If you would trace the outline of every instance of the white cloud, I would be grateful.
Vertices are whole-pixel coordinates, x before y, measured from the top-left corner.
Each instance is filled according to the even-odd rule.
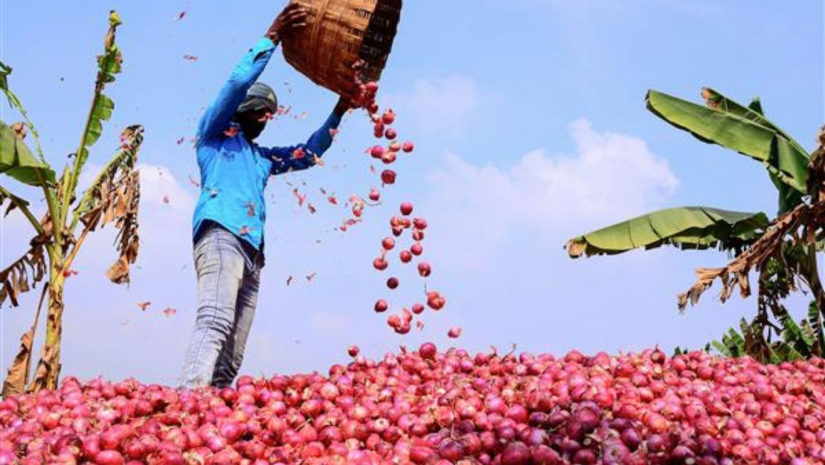
[[[77,188],[76,192],[80,195],[85,192],[96,178],[104,166],[91,162],[87,162],[84,166],[82,171],[78,179]]]
[[[677,188],[678,182],[665,160],[652,153],[642,139],[622,134],[597,132],[587,120],[573,122],[570,128],[577,154],[548,156],[541,148],[526,154],[513,166],[504,169],[492,166],[477,166],[455,154],[447,154],[444,166],[431,173],[432,199],[428,210],[434,211],[432,224],[439,228],[438,235],[443,237],[443,252],[451,256],[445,262],[475,268],[483,266],[485,256],[497,246],[511,230],[527,228],[540,232],[541,240],[563,241],[563,237],[627,218],[662,204],[663,200]]]
[[[142,205],[146,205],[157,206],[164,205],[173,210],[181,213],[185,212],[192,213],[196,200],[191,193],[178,182],[167,167],[143,164],[138,164],[138,170],[140,171],[141,189],[141,199]],[[164,202],[164,198],[168,199],[168,203]]]
[[[408,93],[396,95],[386,95],[386,101],[389,106],[402,109],[404,118],[410,118],[419,129],[432,133],[448,130],[452,132],[461,131],[467,128],[472,114],[478,110],[484,101],[478,85],[473,78],[463,76],[452,76],[443,78],[416,81],[413,85],[413,89]]]

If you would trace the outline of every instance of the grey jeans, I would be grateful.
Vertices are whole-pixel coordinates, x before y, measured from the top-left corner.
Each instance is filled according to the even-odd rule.
[[[256,308],[260,279],[260,272],[264,265],[263,255],[231,232],[211,222],[198,235],[194,248],[194,258],[198,287],[198,304],[195,327],[190,339],[179,384],[183,388],[193,389],[200,387],[212,386],[221,388],[231,385],[240,368]]]

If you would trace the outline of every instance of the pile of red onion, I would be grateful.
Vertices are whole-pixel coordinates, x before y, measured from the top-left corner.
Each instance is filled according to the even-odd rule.
[[[473,356],[460,348],[439,352],[434,344],[424,343],[417,351],[388,354],[378,361],[368,360],[351,348],[352,363],[332,366],[327,377],[320,374],[276,375],[269,379],[241,376],[235,389],[186,391],[129,380],[114,384],[97,379],[85,384],[67,377],[58,391],[8,397],[0,405],[0,464],[257,464],[539,464],[809,464],[825,462],[825,361],[818,359],[764,366],[749,359],[724,359],[699,352],[667,358],[659,349],[612,357],[602,352],[590,358],[574,351],[559,359],[551,355],[479,353]]]

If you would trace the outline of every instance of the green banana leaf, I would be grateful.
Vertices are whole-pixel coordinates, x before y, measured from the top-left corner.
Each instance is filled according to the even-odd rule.
[[[789,135],[782,130],[782,129],[766,118],[760,101],[758,97],[754,98],[747,107],[744,106],[711,88],[703,88],[702,95],[705,100],[708,107],[752,121],[775,131],[792,143],[799,152],[806,153],[805,149]]]
[[[4,64],[3,62],[0,62],[0,89],[4,90],[8,88],[7,75],[11,74],[12,70],[9,66]]]
[[[114,103],[109,97],[104,94],[100,94],[98,98],[95,100],[90,123],[89,131],[84,139],[86,143],[85,147],[89,147],[95,144],[102,134],[103,127],[102,123],[110,119],[114,109]],[[84,152],[84,157],[88,156],[87,152]]]
[[[722,336],[722,344],[720,345],[714,341],[714,346],[717,350],[721,350],[723,346],[728,352],[724,354],[728,357],[740,357],[746,353],[746,341],[744,335],[747,334],[747,323],[743,318],[740,322],[741,334],[733,328],[730,328],[728,334]]]
[[[754,98],[747,108],[710,88],[706,88],[701,92],[708,106],[717,110],[732,114],[769,128],[775,131],[790,142],[798,153],[806,153],[805,149],[795,140],[776,125],[765,117],[761,102],[758,97]],[[802,202],[803,193],[791,188],[780,180],[775,174],[770,173],[771,180],[779,192],[779,201],[778,216],[786,213],[794,208]]]
[[[40,159],[44,164],[46,161],[39,140],[39,133],[30,119],[29,120],[28,114],[19,99],[10,89],[8,83],[8,76],[12,73],[12,68],[0,61],[0,89],[5,95],[10,105],[14,108],[18,110],[23,117],[34,140],[35,144],[35,148]]]
[[[749,109],[758,113],[761,115],[764,115],[763,107],[762,106],[761,101],[758,97],[754,97],[748,106],[748,110]]]
[[[707,207],[694,207],[664,209],[644,215],[571,239],[567,244],[568,254],[572,257],[618,254],[639,248],[651,249],[664,245],[672,245],[684,249],[705,249],[718,246],[727,249],[747,244],[759,237],[769,223],[768,217],[763,213],[734,212]]]
[[[38,172],[42,175],[44,181],[50,186],[55,186],[55,173],[50,167],[37,159],[23,142],[14,132],[11,127],[0,121],[0,173],[6,174],[23,183],[33,186],[42,186]]]
[[[2,186],[0,186],[0,207],[4,204],[6,200],[11,200],[11,203],[16,206],[29,207],[29,202],[22,198],[13,194]]]
[[[726,105],[723,109],[706,107],[652,90],[646,95],[647,109],[675,127],[688,131],[700,140],[726,147],[748,156],[760,162],[781,181],[800,193],[806,193],[809,161],[807,153],[795,142],[787,137],[755,111],[750,110],[726,99]],[[747,113],[737,113],[740,108]]]
[[[822,316],[817,305],[816,298],[809,303],[808,316],[807,321],[802,322],[810,330],[808,337],[816,341],[821,355],[821,351],[825,349],[825,327],[823,327],[823,321]]]
[[[98,67],[94,94],[81,139],[74,165],[71,169],[67,166],[61,178],[61,193],[63,197],[61,222],[65,222],[70,203],[75,200],[75,191],[80,176],[89,156],[89,148],[97,142],[103,132],[103,122],[108,121],[111,117],[115,106],[114,101],[103,93],[106,85],[115,81],[115,76],[121,72],[122,64],[122,54],[115,42],[117,27],[122,23],[117,13],[113,9],[109,17],[109,28],[104,41],[104,53],[97,57]]]
[[[121,72],[122,64],[122,55],[119,48],[115,43],[116,29],[122,23],[116,12],[112,11],[109,20],[109,30],[104,41],[104,53],[97,57],[98,65],[98,71],[92,108],[89,114],[87,124],[78,153],[72,186],[72,190],[76,184],[76,179],[88,157],[88,148],[95,144],[102,134],[103,127],[102,123],[109,120],[114,110],[114,101],[103,93],[105,86],[115,81],[115,76]]]

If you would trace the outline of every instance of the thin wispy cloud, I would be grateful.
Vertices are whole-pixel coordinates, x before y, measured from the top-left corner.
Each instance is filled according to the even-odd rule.
[[[503,241],[508,232],[527,229],[537,234],[536,239],[561,241],[564,236],[582,228],[592,228],[636,214],[660,205],[673,193],[679,184],[667,161],[651,152],[644,140],[630,135],[597,131],[588,120],[579,120],[570,125],[570,135],[575,142],[576,154],[549,155],[544,149],[534,150],[521,157],[514,165],[505,167],[479,166],[457,154],[447,153],[442,166],[434,170],[429,177],[431,192],[430,207],[436,211],[433,223],[446,242],[442,249],[451,256],[442,260],[447,263],[470,267],[484,267],[484,257]],[[464,235],[472,230],[472,242]]]
[[[467,76],[450,76],[432,79],[423,79],[414,82],[409,92],[398,94],[389,94],[384,97],[386,104],[398,110],[400,114],[411,123],[416,132],[428,135],[449,133],[453,134],[466,132],[472,123],[473,114],[485,104],[488,98],[474,79]]]

